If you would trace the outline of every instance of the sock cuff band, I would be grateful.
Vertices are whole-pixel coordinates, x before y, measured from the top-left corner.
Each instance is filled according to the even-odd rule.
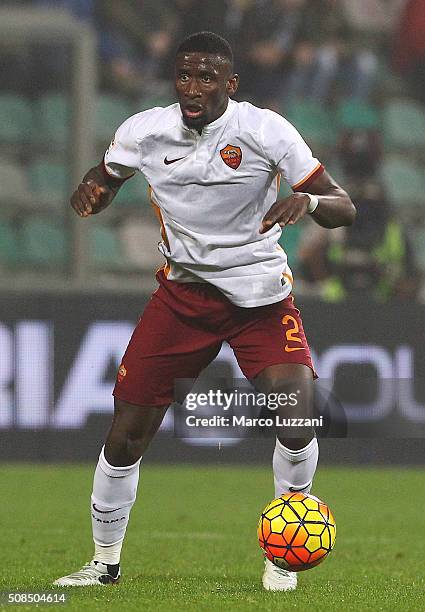
[[[318,446],[317,439],[313,438],[306,446],[302,448],[297,450],[293,450],[286,447],[276,437],[276,451],[280,453],[282,457],[286,458],[286,459],[292,463],[297,463],[305,460],[318,451]]]
[[[129,475],[136,471],[139,467],[142,457],[138,461],[133,464],[129,466],[113,466],[107,462],[104,453],[104,445],[99,456],[98,465],[107,476],[114,478],[121,478]]]

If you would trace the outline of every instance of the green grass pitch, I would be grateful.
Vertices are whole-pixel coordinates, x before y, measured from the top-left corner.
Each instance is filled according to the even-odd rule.
[[[41,606],[37,609],[61,609],[69,611],[141,610],[146,611],[271,611],[286,610],[339,612],[424,610],[425,606],[424,551],[425,514],[425,490],[422,470],[408,469],[330,468],[323,465],[318,471],[313,492],[329,503],[336,517],[337,537],[335,549],[322,565],[299,575],[299,589],[291,593],[267,593],[261,588],[262,555],[256,540],[256,525],[260,510],[272,499],[271,472],[265,467],[162,467],[146,463],[142,469],[138,501],[133,509],[122,559],[123,578],[118,586],[67,590],[69,601],[65,606]],[[88,506],[93,466],[53,466],[7,465],[0,468],[3,518],[2,570],[0,576],[0,591],[42,591],[51,589],[52,580],[79,567],[91,557],[92,550]],[[22,609],[34,610],[35,606],[18,606]]]

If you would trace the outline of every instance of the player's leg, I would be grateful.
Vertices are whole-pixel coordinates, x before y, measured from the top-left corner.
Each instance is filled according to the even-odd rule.
[[[80,570],[57,580],[54,584],[58,586],[84,586],[117,583],[120,577],[120,555],[131,510],[136,498],[139,476],[140,460],[159,427],[167,410],[167,406],[137,406],[115,398],[114,418],[104,446],[101,451],[95,472],[91,500],[91,511],[93,538],[95,547],[93,559]]]
[[[312,428],[305,427],[300,429],[278,428],[273,457],[273,469],[275,492],[275,498],[288,491],[301,491],[306,493],[310,491],[318,460],[318,445]],[[290,363],[273,365],[264,369],[253,381],[256,388],[267,393],[284,393],[287,397],[294,393],[297,399],[297,404],[291,407],[291,418],[304,418],[311,414],[312,400],[312,370],[307,365]],[[266,590],[279,591],[286,591],[295,590],[297,586],[297,573],[278,568],[265,557],[265,567],[262,579],[263,586]],[[281,408],[277,411],[281,417],[287,416],[285,408]]]
[[[101,451],[95,473],[91,501],[91,509],[93,536],[95,547],[94,559],[105,564],[118,565],[120,561],[121,550],[131,510],[136,498],[139,476],[140,461],[149,444],[159,427],[166,413],[167,406],[137,406],[115,398],[115,408],[113,421],[104,447]]]
[[[273,458],[273,467],[276,498],[284,492],[295,491],[310,492],[318,460],[318,447],[313,428],[309,426],[289,428],[278,428]],[[282,419],[290,417],[296,419],[312,417],[313,391],[312,387],[313,377],[312,370],[305,364],[286,363],[273,365],[264,369],[253,381],[256,388],[267,393],[284,393],[289,397],[291,393],[296,399],[296,403],[288,409],[282,406],[276,411]]]
[[[194,326],[193,321],[178,316],[160,297],[161,288],[151,299],[131,338],[119,370],[114,391],[115,399],[115,412],[113,422],[95,472],[91,508],[95,554],[93,560],[79,571],[56,581],[57,586],[81,586],[112,583],[119,577],[119,558],[131,508],[135,501],[139,475],[139,466],[141,457],[161,423],[167,408],[174,400],[174,381],[179,378],[197,378],[200,372],[217,354],[221,345],[216,336]]]
[[[229,341],[234,351],[242,371],[258,390],[267,393],[296,393],[297,401],[296,405],[291,407],[291,415],[285,414],[285,409],[279,409],[279,416],[298,418],[311,415],[313,370],[310,353],[299,312],[294,305],[292,296],[279,303],[257,309],[252,309],[251,322],[243,326]],[[277,434],[273,458],[273,468],[276,497],[291,489],[309,491],[316,467],[318,456],[318,447],[314,433],[309,427],[301,430],[279,430]],[[297,585],[297,574],[277,567],[266,558],[262,581],[265,590],[282,591],[294,590]]]
[[[289,397],[292,393],[297,399],[286,406],[280,405],[277,412],[282,418],[311,418],[313,405],[313,368],[309,349],[299,312],[291,296],[281,302],[264,307],[255,308],[246,314],[242,313],[247,319],[246,324],[229,340],[243,373],[259,391],[266,393],[284,393]],[[273,460],[275,480],[276,496],[293,489],[309,492],[317,463],[318,448],[313,429],[308,427],[278,430]]]

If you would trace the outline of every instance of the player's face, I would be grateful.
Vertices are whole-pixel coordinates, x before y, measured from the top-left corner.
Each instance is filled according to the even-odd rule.
[[[200,130],[207,124],[212,122],[223,114],[227,107],[229,97],[236,92],[238,83],[238,76],[232,73],[229,61],[219,55],[200,52],[180,53],[176,58],[175,71],[175,86],[184,121],[189,128]]]

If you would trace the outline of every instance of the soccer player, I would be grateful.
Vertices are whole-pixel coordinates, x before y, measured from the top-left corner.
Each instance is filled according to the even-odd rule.
[[[226,40],[211,32],[200,32],[185,39],[176,51],[175,84],[178,102],[165,108],[153,108],[130,117],[118,129],[102,163],[89,170],[71,198],[72,207],[82,218],[99,212],[110,204],[122,184],[140,170],[151,186],[151,198],[161,224],[162,241],[159,245],[167,263],[156,275],[160,286],[153,294],[131,338],[119,368],[114,392],[115,410],[112,424],[95,471],[91,501],[91,514],[95,549],[92,561],[77,572],[54,581],[57,586],[111,584],[120,578],[120,553],[138,484],[140,461],[174,397],[174,379],[195,378],[217,355],[224,340],[230,343],[243,372],[256,388],[272,392],[291,380],[301,385],[313,379],[314,371],[301,319],[291,296],[292,278],[284,251],[277,244],[283,228],[310,214],[319,225],[331,228],[353,223],[355,209],[347,193],[335,183],[292,125],[276,113],[231,99],[238,87],[238,75],[234,74],[232,50]],[[279,430],[273,457],[273,467],[276,497],[289,489],[309,492],[318,459],[318,445],[313,431],[302,437],[291,437]],[[262,582],[266,590],[295,590],[296,574],[278,568],[267,560]],[[280,177],[287,181],[295,193],[276,202]]]

